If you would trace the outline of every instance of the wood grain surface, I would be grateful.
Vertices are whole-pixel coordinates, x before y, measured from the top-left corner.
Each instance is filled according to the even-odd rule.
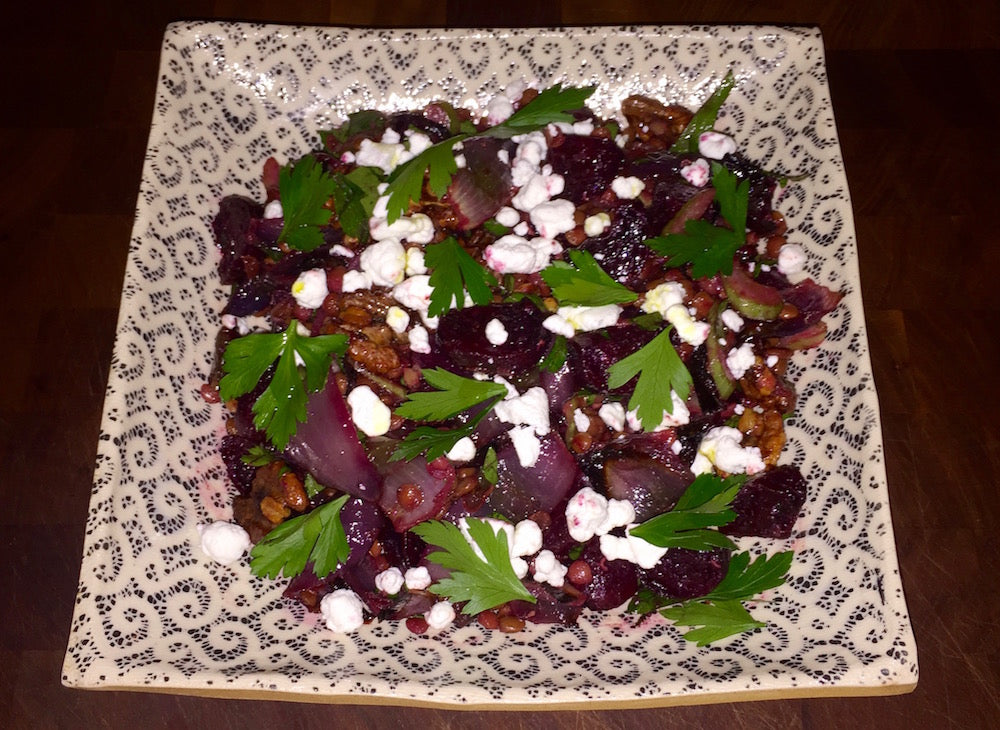
[[[0,134],[0,301],[5,316],[0,374],[0,547],[0,726],[23,728],[391,728],[395,727],[614,728],[995,728],[1000,718],[1000,636],[997,533],[1000,528],[1000,447],[996,369],[1000,359],[1000,253],[998,175],[1000,168],[1000,5],[994,1],[887,2],[578,0],[489,3],[365,0],[301,3],[260,0],[18,2],[5,9]],[[891,503],[903,580],[919,649],[921,680],[913,694],[893,697],[795,700],[641,710],[476,714],[390,707],[324,706],[66,689],[59,681],[75,594],[100,417],[127,248],[155,87],[159,41],[168,21],[209,18],[382,26],[506,26],[644,23],[766,22],[820,25],[826,39],[831,90],[854,204],[871,352],[881,402]]]

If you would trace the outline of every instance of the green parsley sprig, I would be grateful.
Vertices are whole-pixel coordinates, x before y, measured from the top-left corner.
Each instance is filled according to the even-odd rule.
[[[349,551],[345,530],[340,519],[340,513],[349,496],[344,496],[321,506],[308,513],[288,520],[275,527],[251,549],[251,570],[254,575],[275,579],[281,573],[286,579],[299,575],[311,560],[316,577],[325,577],[346,561]]]
[[[432,289],[427,315],[431,317],[446,313],[453,306],[463,308],[466,290],[475,304],[489,304],[492,300],[491,286],[497,286],[497,281],[489,271],[480,264],[451,236],[438,243],[428,245],[425,250],[425,263],[430,272],[429,283]]]
[[[670,152],[674,154],[695,153],[699,151],[699,138],[702,133],[713,129],[722,105],[735,85],[735,77],[730,69],[719,85],[692,117],[690,121],[681,134],[671,147]]]
[[[279,173],[279,194],[284,221],[278,240],[293,248],[304,251],[312,251],[324,243],[321,227],[329,223],[332,213],[327,204],[337,191],[338,184],[334,177],[327,173],[314,156],[307,155],[291,166],[282,167]]]
[[[637,294],[612,278],[601,268],[591,253],[579,250],[571,250],[567,253],[572,264],[562,261],[554,262],[541,271],[542,278],[551,289],[554,297],[562,304],[585,306],[596,306],[632,302],[638,298]]]
[[[652,340],[642,348],[612,365],[608,371],[608,385],[611,390],[621,387],[638,375],[638,379],[628,405],[628,410],[637,409],[637,416],[645,431],[653,431],[662,421],[665,413],[673,413],[672,389],[683,400],[687,399],[693,384],[691,376],[670,341],[672,326],[668,325]]]
[[[232,340],[224,350],[222,368],[224,375],[219,384],[222,400],[229,400],[251,392],[271,366],[277,361],[270,383],[253,404],[254,423],[257,428],[263,430],[274,445],[280,450],[286,447],[298,424],[305,421],[308,392],[320,391],[324,386],[334,353],[342,356],[347,347],[347,336],[341,334],[312,337],[300,335],[297,331],[298,323],[293,319],[284,332],[252,334]],[[297,355],[303,363],[304,377],[300,373],[296,361]]]
[[[659,547],[680,548],[703,551],[719,547],[732,549],[736,546],[731,539],[716,530],[707,528],[723,526],[733,521],[736,515],[731,506],[746,477],[738,474],[724,479],[712,474],[700,474],[689,486],[672,509],[652,518],[630,530],[631,534]]]
[[[573,121],[572,111],[580,108],[594,91],[593,87],[563,89],[558,83],[542,92],[503,122],[479,132],[462,132],[429,147],[416,156],[396,168],[389,177],[387,212],[387,219],[390,224],[400,217],[407,209],[411,201],[420,201],[426,174],[431,192],[439,198],[444,195],[457,169],[453,148],[458,143],[473,136],[485,136],[506,138],[544,128],[548,123]]]
[[[516,576],[511,564],[506,533],[502,530],[495,532],[487,522],[473,518],[466,518],[466,525],[470,537],[485,557],[478,556],[457,525],[437,520],[424,521],[410,529],[425,541],[440,549],[432,552],[427,556],[429,560],[451,571],[450,575],[431,585],[429,591],[457,603],[466,602],[461,611],[468,615],[474,615],[513,600],[520,600],[535,603],[535,599]]]
[[[733,258],[737,250],[744,244],[749,194],[749,180],[740,183],[735,175],[719,163],[711,162],[712,182],[723,218],[729,224],[729,228],[718,227],[702,220],[686,220],[683,233],[651,238],[644,241],[645,245],[667,258],[669,266],[692,264],[692,276],[696,278],[709,277],[717,273],[731,275],[733,270]]]
[[[378,186],[381,180],[379,173],[369,167],[358,167],[346,174],[337,174],[333,176],[335,183],[333,191],[334,206],[341,228],[346,235],[356,238],[363,242],[367,240],[369,233],[369,222],[378,198]]]

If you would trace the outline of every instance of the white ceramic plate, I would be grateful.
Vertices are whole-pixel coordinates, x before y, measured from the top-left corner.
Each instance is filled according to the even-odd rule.
[[[825,74],[823,42],[817,29],[764,27],[653,27],[456,31],[428,30],[391,31],[205,23],[171,25],[163,42],[160,74],[109,379],[79,589],[62,681],[76,687],[284,697],[309,701],[397,703],[500,707],[633,706],[801,695],[898,693],[912,689],[918,677],[915,648],[899,578],[887,498],[878,407],[867,350],[851,207]],[[439,98],[477,108],[513,79],[598,85],[590,105],[606,113],[632,92],[697,107],[730,67],[739,81],[720,122],[767,169],[815,172],[809,180],[788,187],[779,205],[809,256],[809,272],[818,282],[846,292],[823,346],[795,358],[800,399],[784,460],[799,464],[809,483],[809,497],[790,544],[798,553],[788,581],[753,611],[769,628],[698,650],[658,616],[636,627],[631,616],[586,614],[576,627],[532,627],[514,637],[469,626],[433,636],[413,636],[401,624],[370,625],[347,637],[332,634],[302,608],[280,599],[282,585],[252,577],[246,564],[230,569],[213,564],[199,549],[196,524],[229,516],[224,471],[215,448],[224,423],[220,407],[204,403],[198,391],[209,370],[224,292],[214,273],[217,257],[209,226],[220,197],[238,192],[261,198],[260,169],[267,156],[292,159],[318,144],[317,131],[359,108],[413,109]]]

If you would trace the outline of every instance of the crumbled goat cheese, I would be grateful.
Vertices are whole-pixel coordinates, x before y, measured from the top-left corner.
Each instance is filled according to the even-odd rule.
[[[404,145],[399,143],[392,143],[374,142],[368,139],[362,139],[360,147],[354,158],[358,166],[377,167],[387,174],[392,172],[397,166],[406,160],[407,152]]]
[[[601,212],[587,217],[584,222],[584,233],[589,237],[593,237],[600,236],[610,226],[611,222],[610,216],[606,212]]]
[[[698,159],[690,164],[683,166],[680,171],[683,178],[692,185],[696,187],[704,187],[710,179],[710,168],[708,162],[704,159]]]
[[[371,288],[372,284],[370,277],[361,271],[356,271],[352,270],[344,273],[341,288],[343,292],[348,293]]]
[[[265,207],[263,214],[263,219],[277,219],[283,217],[283,208],[280,200],[275,199],[269,202]]]
[[[410,324],[410,317],[408,313],[400,307],[394,305],[389,307],[386,313],[386,324],[397,334],[404,332]]]
[[[639,566],[644,569],[652,569],[666,553],[668,548],[661,548],[631,534],[628,530],[636,525],[629,525],[624,538],[611,535],[601,535],[600,540],[600,548],[602,553],[607,560],[624,560]]]
[[[376,241],[382,241],[392,239],[420,244],[430,243],[434,239],[435,231],[433,223],[427,215],[420,213],[410,216],[400,216],[391,225],[384,218],[371,218],[370,223],[370,230],[372,238]]]
[[[496,346],[504,344],[507,340],[509,335],[502,322],[498,319],[494,318],[489,321],[485,328],[485,335],[487,339],[491,344]]]
[[[397,595],[405,583],[403,574],[398,567],[391,567],[375,575],[374,581],[376,588],[380,591],[388,595]]]
[[[611,429],[621,433],[624,429],[626,418],[626,412],[623,404],[616,402],[606,402],[598,409],[598,414],[602,421]]]
[[[501,422],[511,424],[515,426],[530,426],[534,433],[539,436],[547,435],[550,431],[550,425],[548,399],[545,390],[538,386],[534,386],[521,395],[509,395],[494,406],[494,413]]]
[[[388,239],[370,245],[362,251],[360,259],[361,270],[369,277],[373,285],[391,287],[401,283],[404,279],[406,264],[406,252],[399,240],[395,239]]]
[[[518,426],[511,429],[508,434],[520,464],[527,469],[535,466],[540,456],[541,443],[530,426]]]
[[[542,326],[555,334],[568,338],[572,338],[576,331],[572,325],[559,315],[554,314],[549,316],[543,321]]]
[[[573,411],[573,422],[578,432],[586,432],[590,426],[590,418],[578,408]]]
[[[726,366],[732,376],[736,379],[740,379],[755,362],[755,355],[750,343],[746,342],[739,347],[731,350],[726,357]]]
[[[249,535],[239,524],[223,521],[217,521],[204,525],[197,525],[200,536],[201,548],[206,555],[219,564],[227,566],[239,560],[252,545]]]
[[[433,290],[429,282],[430,277],[424,274],[409,277],[394,287],[391,293],[393,298],[403,306],[411,310],[419,312],[426,312],[430,304],[430,300]]]
[[[779,249],[778,264],[778,269],[783,275],[788,276],[799,273],[805,268],[806,256],[804,249],[800,245],[792,243],[786,243]]]
[[[540,235],[547,239],[552,239],[575,228],[575,207],[571,201],[560,199],[541,203],[530,210],[529,216],[532,224]]]
[[[572,334],[566,334],[567,330],[563,323],[568,324],[574,331],[592,331],[612,326],[617,322],[622,310],[620,306],[612,304],[595,307],[577,306],[563,306],[558,308],[555,315],[551,315],[543,321],[543,327],[559,334],[563,334],[568,337],[572,337]]]
[[[447,452],[446,457],[453,462],[467,462],[475,458],[476,452],[476,448],[472,439],[466,436],[458,440],[454,446]]]
[[[451,625],[455,618],[456,614],[454,608],[450,602],[444,601],[439,601],[432,606],[430,610],[425,613],[424,617],[430,629],[437,630],[443,629]]]
[[[563,586],[568,569],[558,561],[550,550],[543,550],[534,558],[533,565],[533,579],[539,583],[547,583],[557,588]]]
[[[500,274],[513,273],[536,273],[549,265],[552,256],[562,251],[561,245],[549,239],[538,237],[528,240],[518,235],[508,234],[486,247],[484,254],[486,266]]]
[[[487,121],[489,125],[494,126],[500,124],[511,116],[515,110],[512,101],[504,96],[496,96],[487,104],[486,111]]]
[[[512,228],[522,221],[519,211],[507,206],[503,206],[495,215],[495,220],[502,225]]]
[[[330,255],[340,256],[349,259],[355,257],[355,252],[347,247],[340,244],[335,244],[330,249]]]
[[[744,325],[744,321],[740,315],[733,309],[724,309],[720,316],[723,323],[731,330],[735,332],[740,332]]]
[[[707,473],[712,471],[713,466],[719,470],[731,474],[745,473],[751,475],[762,471],[765,467],[758,447],[742,447],[740,444],[744,435],[737,429],[725,426],[711,428],[703,437],[690,470],[695,474]]]
[[[643,181],[636,177],[632,176],[628,177],[617,177],[612,180],[611,185],[612,190],[618,198],[625,199],[634,199],[638,197],[646,187]]]
[[[641,306],[642,311],[648,313],[657,313],[665,318],[667,310],[673,306],[683,304],[686,293],[684,287],[677,282],[665,282],[647,291]]]
[[[535,554],[541,549],[543,541],[541,529],[537,523],[530,519],[526,519],[519,522],[515,525],[510,550],[512,555],[516,557],[522,557]]]
[[[737,148],[735,142],[732,137],[724,134],[712,131],[700,133],[698,142],[699,152],[704,157],[715,160],[721,160],[725,155],[735,153]]]
[[[321,612],[328,629],[337,633],[348,633],[361,627],[364,623],[364,605],[360,598],[352,591],[348,589],[338,589],[324,596],[321,602]]]
[[[425,263],[424,251],[416,247],[411,247],[406,250],[406,262],[405,273],[407,277],[426,274],[427,270]]]
[[[391,411],[368,386],[363,385],[353,389],[347,396],[347,402],[350,407],[352,419],[356,427],[368,436],[379,436],[388,432],[391,419]]]
[[[767,367],[772,368],[778,364],[779,360],[778,355],[768,355],[765,361]]]
[[[596,535],[603,535],[615,528],[629,524],[636,518],[632,504],[626,500],[607,499],[589,487],[585,487],[577,492],[568,502],[565,513],[570,536],[578,542],[586,542]]]
[[[696,347],[704,343],[712,329],[708,323],[695,320],[690,314],[687,308],[682,305],[675,305],[667,309],[665,319],[674,326],[680,339]]]
[[[411,351],[422,354],[429,354],[431,351],[428,332],[422,325],[415,325],[409,332],[409,347]]]
[[[292,285],[291,291],[296,302],[299,306],[309,309],[316,309],[320,307],[328,294],[327,278],[326,271],[320,268],[303,271]]]
[[[556,174],[533,173],[511,200],[511,205],[518,210],[526,212],[532,211],[537,207],[549,201],[564,190],[565,182],[563,176]],[[571,201],[563,201],[568,203],[572,206]]]
[[[423,566],[406,569],[404,576],[405,584],[408,590],[424,590],[430,586],[432,582],[428,569]]]

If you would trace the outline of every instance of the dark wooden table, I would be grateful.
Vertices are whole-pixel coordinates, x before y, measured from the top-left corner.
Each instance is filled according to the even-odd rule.
[[[997,176],[1000,169],[1000,6],[995,2],[826,2],[773,0],[753,3],[677,1],[662,9],[647,0],[580,0],[562,3],[516,0],[503,4],[409,0],[309,3],[309,10],[270,0],[180,0],[158,3],[82,0],[69,4],[20,2],[4,11],[2,118],[0,129],[0,301],[6,320],[0,372],[0,492],[5,506],[0,533],[0,727],[396,727],[400,726],[611,727],[898,728],[995,727],[1000,718],[1000,637],[997,532],[1000,527],[1000,448],[996,368],[1000,361],[1000,232]],[[881,698],[796,700],[632,711],[468,714],[387,707],[333,707],[65,689],[59,679],[76,588],[97,435],[131,223],[153,98],[160,36],[170,20],[215,17],[286,22],[402,26],[566,25],[604,23],[776,22],[820,25],[825,35],[833,99],[855,208],[865,305],[884,427],[889,486],[902,576],[919,648],[921,683],[911,695]]]

